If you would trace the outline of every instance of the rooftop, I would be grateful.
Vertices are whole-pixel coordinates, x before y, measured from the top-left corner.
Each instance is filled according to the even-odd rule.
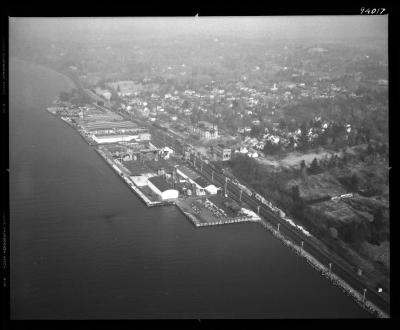
[[[91,122],[88,122],[82,125],[87,129],[89,130],[108,129],[133,129],[138,128],[138,125],[130,121],[95,121]]]
[[[146,165],[152,170],[156,171],[160,169],[165,169],[171,171],[172,171],[174,167],[167,161],[162,159],[157,160],[159,161],[146,161]]]
[[[222,143],[218,143],[220,144],[217,144],[216,148],[217,146],[217,148],[226,149],[231,149],[229,148],[223,144]]]
[[[203,177],[199,177],[194,180],[197,184],[198,184],[203,188],[204,188],[210,185],[210,183],[208,183]]]
[[[171,185],[167,182],[163,176],[156,176],[149,179],[148,180],[162,192],[172,189],[173,189]]]
[[[190,169],[186,166],[179,166],[178,169],[182,172],[188,177],[193,180],[194,180],[201,176],[200,175],[194,171]]]
[[[95,134],[96,139],[102,139],[119,138],[130,138],[135,137],[135,135],[129,134],[106,134],[108,135]]]

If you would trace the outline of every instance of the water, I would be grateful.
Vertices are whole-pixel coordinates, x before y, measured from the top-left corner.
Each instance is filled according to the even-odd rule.
[[[238,318],[369,317],[365,311],[257,224],[240,224],[197,229],[173,206],[148,209],[98,155],[81,138],[73,129],[45,111],[59,91],[73,86],[66,78],[48,69],[12,59],[10,65],[10,149],[11,315],[12,319],[210,318]]]

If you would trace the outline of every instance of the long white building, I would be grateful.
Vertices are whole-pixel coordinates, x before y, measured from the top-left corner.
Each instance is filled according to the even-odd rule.
[[[168,184],[163,176],[155,176],[148,179],[148,187],[155,193],[163,200],[174,199],[178,198],[179,194],[178,190],[174,189]]]

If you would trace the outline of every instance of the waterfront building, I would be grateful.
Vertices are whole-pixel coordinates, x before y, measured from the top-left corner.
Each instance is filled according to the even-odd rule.
[[[90,122],[81,123],[82,128],[89,133],[94,134],[104,135],[111,134],[123,134],[128,133],[137,135],[141,133],[149,133],[148,128],[140,127],[136,124],[130,121],[88,121]]]
[[[162,176],[155,176],[148,179],[148,187],[155,193],[163,200],[171,199],[175,199],[178,198],[179,194],[178,190],[172,188],[170,184],[165,180],[164,176],[160,175]]]
[[[112,143],[132,141],[148,141],[152,138],[147,128],[138,127],[137,125],[129,121],[107,122],[92,122],[81,124],[82,129],[89,134],[98,143]]]
[[[134,135],[123,135],[119,134],[109,135],[97,135],[93,134],[91,137],[95,142],[100,144],[113,143],[128,141],[134,140],[137,137]]]
[[[193,181],[196,183],[197,187],[198,190],[202,190],[207,193],[212,195],[216,195],[220,189],[221,188],[217,188],[215,185],[211,184],[201,177],[199,177]]]

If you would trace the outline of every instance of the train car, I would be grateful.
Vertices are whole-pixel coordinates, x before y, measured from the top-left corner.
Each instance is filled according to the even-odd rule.
[[[249,196],[251,197],[252,195],[252,193],[250,189],[243,185],[239,183],[236,184],[235,182],[235,184]]]
[[[346,194],[340,195],[340,198],[349,198],[353,197],[353,194],[351,193]]]
[[[250,189],[249,189],[246,187],[244,187],[244,190],[247,195],[251,197],[253,194]]]

